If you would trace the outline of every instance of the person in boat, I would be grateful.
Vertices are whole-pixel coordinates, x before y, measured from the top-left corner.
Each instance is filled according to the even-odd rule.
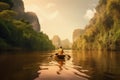
[[[58,55],[63,55],[64,52],[62,46],[60,46],[60,48],[58,50]]]
[[[49,56],[55,60],[65,60],[65,58],[68,60],[71,58],[70,55],[64,53],[64,51],[62,47],[61,45],[57,51],[57,53],[54,53],[56,54]]]
[[[65,60],[65,56],[62,46],[60,46],[55,54],[50,56],[52,58],[56,60]]]
[[[61,45],[58,50],[58,54],[57,52],[56,56],[58,60],[57,61],[59,65],[58,64],[59,70],[57,72],[58,75],[60,75],[60,72],[64,69],[62,67],[64,64],[65,60],[65,56],[64,51]]]
[[[64,50],[63,49],[61,45],[59,49],[58,48],[58,53],[55,54],[58,60],[59,59],[60,59],[64,60],[65,58]]]
[[[55,54],[56,58],[58,59],[65,60],[65,58],[68,60],[71,58],[70,55],[64,53],[64,51],[61,45],[59,49],[58,48],[58,53]]]

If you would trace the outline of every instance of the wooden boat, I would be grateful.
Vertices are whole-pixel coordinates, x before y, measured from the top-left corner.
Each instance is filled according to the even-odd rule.
[[[55,60],[69,60],[71,58],[70,55],[66,54],[60,55],[57,53],[56,54],[49,56],[51,57]]]
[[[58,59],[65,60],[65,56],[67,55],[55,55]]]

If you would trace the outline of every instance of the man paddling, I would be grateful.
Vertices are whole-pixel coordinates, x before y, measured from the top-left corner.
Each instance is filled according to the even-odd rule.
[[[58,50],[58,55],[63,55],[64,52],[62,46],[60,46],[60,48]]]

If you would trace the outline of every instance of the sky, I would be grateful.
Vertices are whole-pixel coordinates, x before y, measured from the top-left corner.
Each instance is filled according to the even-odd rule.
[[[58,35],[59,36],[61,40],[68,39],[69,39],[71,43],[72,42],[72,38],[73,32],[74,30],[80,28],[80,29],[84,29],[86,25],[90,24],[89,23],[89,20],[93,17],[95,12],[96,12],[95,8],[97,5],[99,0],[23,0],[24,2],[25,12],[32,12],[36,13],[36,14],[38,17],[41,27],[41,31],[42,31],[48,35],[50,39],[52,39],[54,35]]]

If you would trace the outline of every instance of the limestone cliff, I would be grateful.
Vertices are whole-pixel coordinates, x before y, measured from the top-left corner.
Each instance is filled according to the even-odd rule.
[[[59,48],[61,45],[61,40],[59,36],[57,35],[55,35],[52,40],[53,45],[57,48]]]
[[[65,49],[70,49],[72,47],[72,43],[69,43],[71,42],[67,39],[61,40],[59,36],[57,35],[55,35],[52,40],[53,45],[57,48],[59,48],[61,46]]]
[[[31,12],[25,12],[24,9],[24,4],[22,0],[13,0],[13,5],[12,9],[18,13],[18,16],[15,18],[20,19],[24,19],[28,21],[33,27],[34,30],[38,32],[40,31],[40,26],[39,21],[35,13]]]

